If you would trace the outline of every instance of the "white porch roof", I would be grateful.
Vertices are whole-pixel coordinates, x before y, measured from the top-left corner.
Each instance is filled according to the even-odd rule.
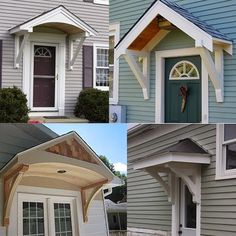
[[[29,33],[33,32],[35,26],[44,26],[58,29],[68,34],[76,34],[84,32],[86,33],[86,36],[93,36],[97,34],[97,31],[81,19],[75,15],[62,5],[59,6],[49,11],[43,13],[33,18],[14,27],[9,30],[10,34],[20,34]]]

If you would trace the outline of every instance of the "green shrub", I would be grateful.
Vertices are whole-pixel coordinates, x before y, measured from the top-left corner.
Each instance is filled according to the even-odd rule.
[[[7,123],[5,122],[12,123],[24,123],[28,121],[29,119],[28,115],[29,111],[28,107],[27,106],[27,100],[26,96],[21,90],[16,87],[12,87],[14,88],[6,88],[0,89],[0,122],[3,123]]]
[[[90,121],[91,122],[98,122],[103,123],[108,122],[109,118],[109,92],[107,91],[101,91],[97,89],[88,89],[81,91],[77,100],[77,101],[74,112],[75,116],[79,117],[83,117]]]

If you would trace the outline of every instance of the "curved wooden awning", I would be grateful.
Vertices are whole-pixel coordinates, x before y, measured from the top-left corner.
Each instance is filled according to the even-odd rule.
[[[83,215],[84,222],[88,221],[88,210],[91,203],[97,193],[101,191],[104,186],[111,184],[114,178],[117,183],[117,179],[113,174],[103,163],[87,144],[74,132],[72,132],[22,152],[16,155],[9,165],[5,169],[3,173],[4,187],[4,224],[6,227],[9,223],[10,210],[14,194],[18,185],[19,185],[24,178],[35,177],[40,178],[55,179],[60,180],[78,187],[81,191]]]

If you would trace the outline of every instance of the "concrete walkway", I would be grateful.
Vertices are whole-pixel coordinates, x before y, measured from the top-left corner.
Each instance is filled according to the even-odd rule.
[[[88,120],[75,117],[58,118],[54,117],[50,118],[40,117],[30,117],[30,119],[28,123],[89,123],[89,121]]]

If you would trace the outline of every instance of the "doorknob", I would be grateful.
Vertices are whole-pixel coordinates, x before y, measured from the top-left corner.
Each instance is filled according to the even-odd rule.
[[[178,234],[181,235],[182,233],[181,229],[179,232],[178,230]]]

